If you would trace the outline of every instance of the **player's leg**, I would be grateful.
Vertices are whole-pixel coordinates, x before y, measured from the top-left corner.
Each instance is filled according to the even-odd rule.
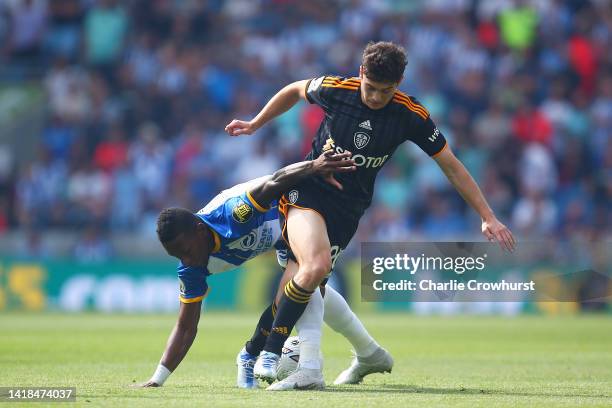
[[[390,372],[393,366],[393,359],[390,354],[375,341],[341,295],[330,286],[326,286],[323,298],[323,308],[326,324],[346,338],[353,345],[356,355],[349,367],[336,378],[334,384],[356,384],[361,382],[365,376],[375,373]],[[315,317],[317,313],[315,309],[316,302],[315,291],[306,310],[296,324],[300,340],[300,362],[296,371],[283,380],[270,386],[268,390],[315,389],[320,389],[324,387],[319,357],[322,331],[319,321]]]
[[[318,288],[313,294],[306,309],[296,324],[296,328],[300,339],[300,356],[297,370],[283,380],[272,385],[267,389],[275,391],[298,389],[324,389],[325,385],[322,372],[320,353],[324,302],[320,291]]]
[[[287,225],[286,225],[289,243],[298,264],[291,262],[287,268],[289,274],[294,274],[293,278],[285,285],[278,301],[277,313],[269,336],[263,350],[279,355],[283,344],[305,309],[312,294],[331,269],[331,253],[325,222],[318,212],[297,208],[291,206],[288,210]]]
[[[254,371],[256,376],[269,382],[274,381],[276,374],[276,366],[283,345],[309,302],[311,295],[331,269],[331,250],[325,222],[317,212],[299,208],[289,207],[286,223],[286,230],[290,246],[297,260],[297,270],[294,277],[284,286],[278,305],[277,313],[272,328],[260,357],[255,365]],[[295,263],[291,263],[287,267],[292,274]]]
[[[274,302],[267,307],[261,315],[255,330],[251,338],[245,343],[245,349],[248,353],[256,356],[263,350],[266,340],[269,335],[276,311],[276,306]]]
[[[330,286],[326,286],[324,301],[324,321],[331,328],[345,337],[354,348],[356,355],[349,368],[343,371],[335,380],[333,384],[355,384],[361,382],[365,376],[374,373],[390,372],[393,366],[393,360],[390,354],[375,341],[341,295]]]

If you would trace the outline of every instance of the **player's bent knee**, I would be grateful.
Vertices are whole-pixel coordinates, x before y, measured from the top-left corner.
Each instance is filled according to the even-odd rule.
[[[321,279],[322,280],[331,270],[332,263],[331,256],[328,252],[318,255],[305,265],[307,268],[309,274]]]
[[[308,290],[312,290],[316,289],[331,270],[331,258],[322,256],[312,262],[301,264],[298,272],[293,279],[301,286]]]

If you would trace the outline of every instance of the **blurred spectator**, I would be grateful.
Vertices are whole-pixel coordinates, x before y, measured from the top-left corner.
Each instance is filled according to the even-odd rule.
[[[289,82],[326,74],[357,75],[363,47],[370,40],[386,39],[406,46],[409,62],[401,88],[424,104],[453,149],[476,178],[495,211],[521,233],[610,235],[610,203],[612,199],[612,76],[611,72],[612,12],[609,1],[537,0],[504,0],[486,1],[440,0],[414,2],[357,0],[324,2],[218,0],[209,2],[153,0],[6,0],[0,2],[0,42],[4,58],[0,67],[0,80],[43,85],[47,102],[47,117],[39,127],[33,147],[35,158],[13,156],[13,149],[0,149],[0,228],[86,228],[94,220],[116,231],[138,231],[155,238],[155,218],[160,209],[174,204],[196,209],[218,191],[305,157],[324,114],[318,106],[302,103],[250,137],[229,138],[222,129],[232,118],[252,119],[269,97]],[[394,159],[380,172],[374,203],[363,222],[359,236],[380,239],[451,236],[478,230],[472,209],[463,204],[434,161],[409,142],[397,149]],[[25,121],[36,120],[34,115],[24,115]]]
[[[550,122],[544,114],[540,110],[536,108],[528,101],[525,101],[518,109],[516,114],[513,119],[512,126],[514,135],[523,143],[530,142],[536,142],[548,145],[552,143],[552,127]]]
[[[120,3],[116,0],[99,0],[95,6],[90,9],[87,13],[84,24],[84,30],[86,54],[86,58],[89,63],[99,66],[108,66],[118,60],[123,49],[125,38],[127,34],[128,24],[128,16]]]
[[[43,235],[40,229],[36,228],[27,228],[21,241],[18,243],[17,256],[24,259],[42,259],[47,258],[52,254],[43,239]]]
[[[71,205],[71,220],[75,225],[80,226],[89,222],[103,222],[107,221],[108,211],[112,195],[112,186],[111,176],[98,169],[90,162],[79,164],[69,177],[67,187],[67,197]]]
[[[525,190],[542,192],[546,193],[550,193],[557,187],[557,170],[551,152],[544,147],[538,144],[532,143],[525,147],[520,163],[519,171],[521,187]]]
[[[234,183],[241,183],[257,177],[272,174],[282,166],[278,159],[278,155],[270,149],[267,142],[263,140],[260,140],[256,148],[254,155],[249,158],[249,160],[243,160],[233,172]]]
[[[514,0],[514,7],[505,8],[499,11],[499,23],[501,30],[501,35],[506,45],[513,49],[522,50],[531,46],[535,39],[539,15],[534,8],[530,5],[528,1],[522,0]]]
[[[8,200],[3,197],[1,198],[0,199],[0,235],[1,235],[7,231],[9,227],[8,210]]]
[[[18,179],[16,191],[17,205],[17,215],[19,223],[24,226],[45,226],[54,222],[53,218],[55,206],[59,206],[64,198],[64,194],[67,175],[67,169],[64,162],[53,159],[48,150],[41,148],[38,153],[38,158],[30,163],[23,163]]]
[[[8,10],[10,18],[10,26],[11,30],[6,45],[6,50],[12,57],[20,59],[26,58],[31,60],[38,57],[44,36],[48,14],[48,4],[47,0],[4,0],[4,5]]]
[[[64,56],[70,59],[74,59],[79,51],[80,43],[80,35],[81,27],[84,16],[84,2],[77,0],[52,0],[49,5],[50,9],[50,26],[46,38],[46,44],[49,50],[52,54]]]
[[[140,187],[130,159],[122,162],[115,170],[113,174],[113,183],[112,202],[110,208],[110,226],[115,230],[128,230],[137,225],[143,206],[143,192]]]
[[[109,130],[105,139],[97,145],[93,155],[94,162],[97,167],[108,173],[111,173],[124,165],[127,159],[128,145],[125,140],[124,132],[121,126],[115,123]]]
[[[169,146],[165,142],[160,139],[160,130],[155,124],[148,122],[140,126],[137,138],[133,144],[129,153],[135,178],[138,186],[138,190],[142,195],[146,203],[154,203],[161,205],[160,201],[165,197],[168,192],[168,175],[170,172],[171,156],[172,152]]]
[[[85,230],[75,246],[73,252],[73,256],[77,261],[85,263],[97,263],[107,261],[110,259],[113,253],[112,247],[109,241],[103,234],[98,226],[92,225]]]
[[[554,232],[557,214],[557,208],[554,202],[546,197],[541,191],[535,190],[527,190],[525,195],[520,199],[515,208],[512,217],[512,223],[516,228],[518,233],[531,237],[546,236]]]
[[[56,59],[51,68],[48,72],[45,79],[45,84],[50,104],[51,113],[55,114],[64,122],[76,124],[82,123],[90,116],[91,110],[91,101],[89,93],[89,86],[88,75],[83,69],[76,66],[69,66],[66,59],[61,57]]]

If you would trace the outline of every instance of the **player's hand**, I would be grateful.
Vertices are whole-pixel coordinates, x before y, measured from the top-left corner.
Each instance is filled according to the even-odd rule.
[[[257,128],[252,121],[243,121],[234,119],[225,127],[225,131],[231,136],[248,135],[252,134]]]
[[[516,246],[516,240],[510,230],[502,223],[494,217],[493,219],[489,220],[483,220],[482,225],[482,232],[485,236],[490,242],[497,241],[502,249],[503,250],[507,250],[509,252],[513,252]]]
[[[313,160],[313,172],[322,176],[324,180],[340,190],[343,189],[342,185],[334,178],[333,173],[336,172],[351,172],[356,170],[355,162],[351,158],[352,153],[348,151],[340,153],[334,153],[333,150],[328,150],[320,155],[317,159]]]
[[[133,388],[145,388],[156,387],[160,387],[160,385],[150,380],[149,381],[142,383],[129,385]]]

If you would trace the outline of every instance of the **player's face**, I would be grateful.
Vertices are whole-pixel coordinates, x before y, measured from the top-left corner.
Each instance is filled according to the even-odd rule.
[[[205,232],[202,228],[198,228],[194,233],[190,234],[184,233],[177,236],[174,240],[167,243],[164,246],[169,255],[173,256],[179,259],[184,266],[203,267],[207,265],[209,256],[209,247]]]
[[[387,83],[372,81],[363,73],[363,67],[360,69],[361,87],[360,89],[362,102],[371,109],[380,109],[386,106],[392,99],[399,83]]]

